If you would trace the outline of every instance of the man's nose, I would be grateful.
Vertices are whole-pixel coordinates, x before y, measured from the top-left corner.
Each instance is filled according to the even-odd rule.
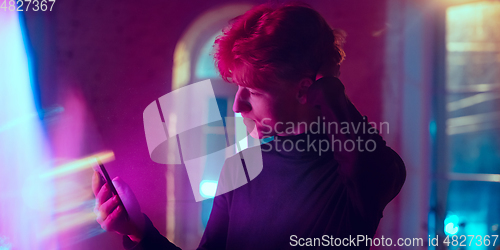
[[[248,99],[249,99],[249,93],[248,89],[244,88],[245,87],[238,86],[238,90],[235,96],[235,100],[233,106],[233,111],[236,113],[242,113],[251,111],[252,109],[251,105]]]

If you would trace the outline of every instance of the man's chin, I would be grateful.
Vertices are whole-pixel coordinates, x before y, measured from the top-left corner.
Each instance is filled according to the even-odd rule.
[[[261,134],[256,130],[258,129],[253,129],[255,130],[251,131],[249,135],[254,138],[257,139],[261,139],[263,137],[262,134]]]
[[[273,134],[265,133],[264,133],[256,127],[251,131],[249,131],[249,135],[253,138],[257,139],[261,139],[268,138],[273,136]]]
[[[251,127],[247,125],[246,128],[249,135],[253,138],[257,139],[261,139],[267,136],[260,132],[258,128],[253,123],[253,126]]]
[[[273,136],[271,134],[263,133],[262,130],[262,126],[260,130],[259,127],[253,120],[246,118],[245,117],[244,121],[248,134],[253,138],[257,139],[261,139],[269,137]]]
[[[246,129],[248,133],[251,137],[259,139],[259,135],[257,127],[255,123],[252,119],[247,118],[243,118],[243,121],[245,125]]]
[[[258,127],[254,125],[254,126],[251,127],[247,126],[246,126],[248,134],[252,137],[256,139],[260,139],[261,133],[260,134],[257,128]]]

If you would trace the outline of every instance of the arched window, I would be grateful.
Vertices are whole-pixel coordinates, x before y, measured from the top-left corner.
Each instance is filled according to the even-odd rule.
[[[204,80],[210,79],[213,86],[221,117],[235,117],[232,108],[237,87],[223,82],[215,68],[212,53],[212,47],[217,36],[221,34],[223,28],[227,26],[230,20],[242,14],[251,8],[251,4],[229,4],[207,11],[194,20],[178,41],[174,53],[174,63],[172,75],[172,91],[186,85]],[[202,235],[212,208],[213,198],[196,203],[193,199],[185,198],[192,196],[190,184],[186,179],[185,173],[178,168],[170,167],[167,171],[167,238],[182,248],[191,249],[196,248]],[[213,126],[205,138],[200,138],[200,151],[211,147],[211,143],[222,140],[226,140],[224,126]],[[200,195],[205,196],[215,191],[217,177],[205,176],[200,186]],[[258,140],[240,142],[242,148],[259,143]],[[241,132],[246,133],[244,124],[240,124],[236,129],[236,133]],[[207,159],[207,164],[211,164]]]

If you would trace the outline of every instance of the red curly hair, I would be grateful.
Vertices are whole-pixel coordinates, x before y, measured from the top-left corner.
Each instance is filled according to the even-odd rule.
[[[292,3],[273,8],[269,3],[257,6],[238,17],[233,19],[231,23],[216,40],[214,46],[214,60],[221,76],[225,81],[249,87],[262,87],[267,83],[281,80],[292,82],[297,81],[304,77],[314,78],[322,65],[339,65],[345,59],[345,53],[342,48],[345,38],[345,34],[342,30],[332,29],[320,14],[306,4]]]

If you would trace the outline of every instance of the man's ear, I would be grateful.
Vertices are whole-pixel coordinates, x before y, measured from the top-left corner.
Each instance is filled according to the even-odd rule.
[[[313,79],[309,78],[306,77],[301,79],[298,86],[297,95],[296,97],[300,104],[305,104],[307,103],[307,96],[309,88],[313,83]]]

